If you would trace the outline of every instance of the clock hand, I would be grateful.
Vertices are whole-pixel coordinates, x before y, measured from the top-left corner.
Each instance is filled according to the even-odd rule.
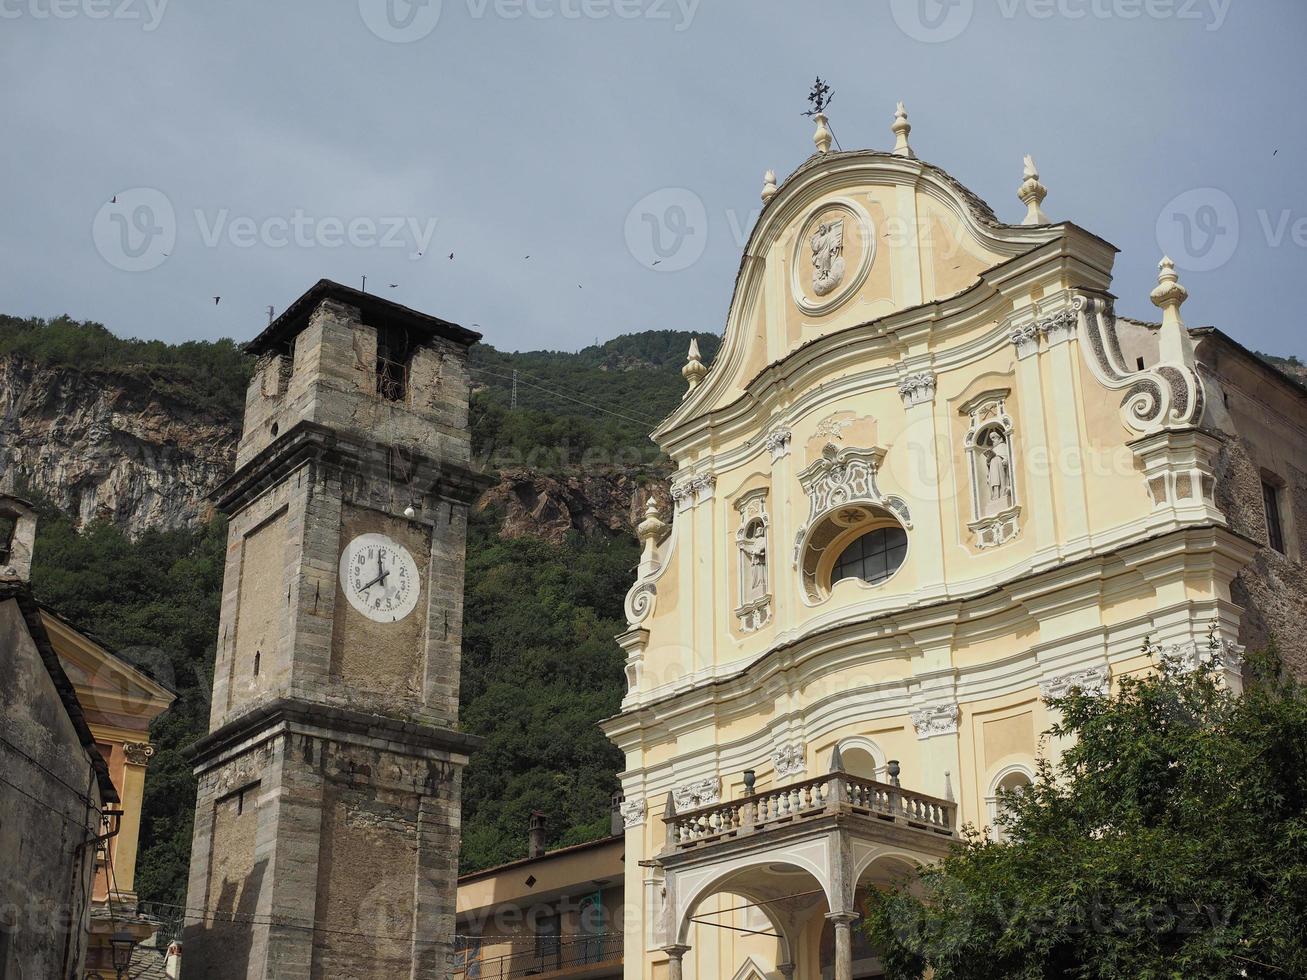
[[[389,571],[384,571],[370,582],[360,588],[359,591],[364,592],[368,591],[372,586],[384,581],[390,573]]]

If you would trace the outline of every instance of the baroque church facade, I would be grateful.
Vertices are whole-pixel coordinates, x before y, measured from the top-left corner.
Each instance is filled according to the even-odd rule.
[[[900,105],[893,151],[833,152],[825,116],[817,115],[816,153],[780,184],[768,173],[762,211],[745,249],[720,352],[709,370],[691,348],[684,401],[653,435],[676,464],[670,515],[650,503],[640,530],[643,558],[626,602],[626,698],[603,729],[624,754],[626,980],[878,977],[879,965],[856,926],[862,896],[942,856],[966,823],[993,828],[1003,793],[1033,781],[1037,760],[1061,750],[1041,735],[1056,721],[1044,698],[1073,688],[1106,693],[1118,677],[1150,669],[1161,650],[1216,664],[1226,684],[1239,689],[1241,650],[1278,632],[1301,636],[1301,603],[1276,600],[1275,591],[1304,584],[1296,515],[1303,503],[1305,390],[1215,330],[1188,330],[1180,314],[1187,294],[1171,261],[1163,259],[1152,298],[1160,323],[1121,317],[1110,289],[1116,248],[1089,231],[1044,216],[1045,189],[1030,157],[1018,192],[1026,220],[1009,225],[946,172],[916,158]]]

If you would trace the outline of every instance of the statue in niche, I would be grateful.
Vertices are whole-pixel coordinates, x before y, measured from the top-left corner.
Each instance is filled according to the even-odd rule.
[[[810,240],[812,252],[813,276],[813,290],[819,296],[825,296],[838,287],[843,280],[845,269],[845,262],[843,256],[843,231],[844,221],[840,220],[822,223]]]
[[[1011,449],[1006,436],[999,428],[991,428],[984,437],[983,456],[985,471],[985,481],[988,491],[988,498],[985,502],[984,511],[987,515],[999,512],[1013,506],[1011,463]]]
[[[765,524],[760,520],[753,520],[748,526],[739,544],[742,558],[741,578],[743,604],[748,604],[763,599],[767,594],[767,546]]]

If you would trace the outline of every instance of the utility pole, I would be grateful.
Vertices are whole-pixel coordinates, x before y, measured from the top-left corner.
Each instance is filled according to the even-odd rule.
[[[362,284],[361,291],[366,293],[366,279],[367,279],[366,275],[362,275]]]
[[[268,319],[269,324],[273,323],[274,315],[274,306],[270,305],[265,309],[267,309]]]
[[[510,407],[511,410],[516,410],[517,406],[517,388],[518,372],[515,368],[512,373],[512,385]]]

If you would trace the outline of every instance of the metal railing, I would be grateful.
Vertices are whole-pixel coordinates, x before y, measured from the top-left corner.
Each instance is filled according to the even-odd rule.
[[[534,940],[534,948],[523,949],[498,956],[482,957],[479,949],[467,949],[455,955],[464,959],[454,965],[453,975],[471,980],[508,980],[525,977],[548,977],[560,973],[578,971],[585,966],[620,965],[623,954],[623,937],[619,933],[601,936],[568,938],[541,936]],[[505,937],[498,944],[495,938],[483,938],[481,949],[492,950],[506,942],[531,942],[531,936]]]
[[[946,836],[955,836],[957,803],[906,790],[899,785],[864,779],[840,771],[761,791],[739,800],[717,804],[665,817],[669,844],[678,851],[817,818],[836,812],[850,812]]]

